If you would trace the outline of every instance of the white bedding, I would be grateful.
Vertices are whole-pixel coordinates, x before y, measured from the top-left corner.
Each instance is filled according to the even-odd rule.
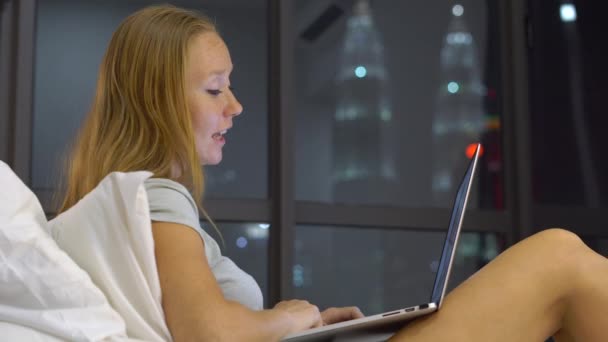
[[[37,198],[19,179],[6,164],[0,161],[0,339],[8,341],[115,341],[119,340],[172,341],[165,322],[161,304],[161,294],[156,267],[148,204],[143,182],[151,174],[147,172],[114,173],[105,178],[94,190],[69,210],[48,223]]]
[[[147,196],[143,183],[152,173],[146,172],[119,173],[115,172],[104,178],[96,188],[70,209],[48,223],[51,234],[57,243],[77,264],[88,272],[94,282],[104,293],[112,306],[126,322],[127,336],[148,341],[171,341],[171,336],[166,325],[161,304],[161,293],[154,253],[154,247]]]

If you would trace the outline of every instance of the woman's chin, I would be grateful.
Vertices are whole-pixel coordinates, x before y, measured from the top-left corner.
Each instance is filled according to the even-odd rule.
[[[217,165],[221,162],[222,158],[222,156],[220,153],[219,155],[210,157],[200,157],[201,165],[206,166],[210,166]]]

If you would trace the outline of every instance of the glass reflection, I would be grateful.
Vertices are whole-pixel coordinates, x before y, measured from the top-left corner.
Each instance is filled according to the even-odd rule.
[[[496,3],[464,0],[459,4],[433,4],[420,0],[406,2],[395,0],[354,0],[328,4],[320,1],[297,1],[294,14],[299,32],[295,39],[296,125],[296,197],[301,200],[356,204],[425,207],[448,207],[467,163],[466,147],[473,142],[483,142],[485,149],[470,205],[474,208],[504,209],[500,93],[500,42],[496,17],[498,11]]]
[[[483,105],[483,101],[486,91],[482,81],[482,75],[476,43],[464,20],[465,8],[461,5],[454,5],[451,10],[452,15],[440,54],[440,81],[432,127],[433,164],[432,179],[433,205],[442,207],[450,204],[467,161],[462,157],[465,153],[465,147],[481,140],[481,136],[484,131],[484,123],[486,116]],[[471,203],[476,202],[475,192],[471,192]]]
[[[357,0],[351,14],[347,21],[338,74],[336,80],[337,104],[333,122],[333,141],[332,145],[333,159],[333,198],[337,202],[377,203],[394,191],[396,179],[393,151],[395,144],[390,141],[391,136],[390,132],[392,116],[392,112],[388,94],[388,77],[384,62],[384,48],[379,34],[374,25],[371,9],[367,0]]]
[[[608,160],[605,156],[605,148],[608,136],[605,132],[606,123],[605,106],[606,62],[607,50],[595,48],[605,22],[605,7],[603,2],[592,2],[552,0],[540,3],[530,2],[529,6],[531,15],[539,19],[531,23],[534,33],[534,47],[531,51],[529,62],[530,78],[529,96],[530,100],[530,134],[532,150],[532,195],[537,203],[545,205],[570,206],[593,208],[604,208],[608,203]]]
[[[600,207],[600,192],[599,179],[593,163],[591,148],[591,136],[585,118],[586,113],[584,93],[585,89],[583,77],[584,73],[582,60],[580,35],[578,25],[576,21],[576,9],[574,5],[570,3],[565,3],[560,6],[560,11],[567,50],[567,57],[569,77],[570,81],[568,85],[570,89],[571,109],[572,123],[575,140],[581,171],[581,178],[586,206],[594,208]]]

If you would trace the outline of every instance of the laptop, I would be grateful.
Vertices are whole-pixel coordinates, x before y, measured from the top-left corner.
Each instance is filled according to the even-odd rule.
[[[440,308],[445,294],[457,245],[470,190],[475,174],[480,153],[481,145],[477,144],[476,150],[470,161],[467,169],[456,194],[448,228],[432,292],[430,302],[401,309],[370,316],[311,329],[291,334],[284,337],[283,341],[295,342],[304,341],[373,341],[386,340],[407,322],[424,315],[432,313]]]

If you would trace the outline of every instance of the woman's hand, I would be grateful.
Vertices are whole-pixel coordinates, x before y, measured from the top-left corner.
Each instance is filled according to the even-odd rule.
[[[329,308],[321,312],[321,316],[323,323],[323,325],[327,325],[364,317],[363,313],[362,313],[358,307],[343,307],[341,308]]]
[[[291,333],[321,326],[323,325],[323,321],[321,318],[321,314],[317,306],[311,304],[304,300],[290,300],[288,301],[282,301],[276,304],[274,308],[283,312],[289,317],[290,325],[289,333]]]

